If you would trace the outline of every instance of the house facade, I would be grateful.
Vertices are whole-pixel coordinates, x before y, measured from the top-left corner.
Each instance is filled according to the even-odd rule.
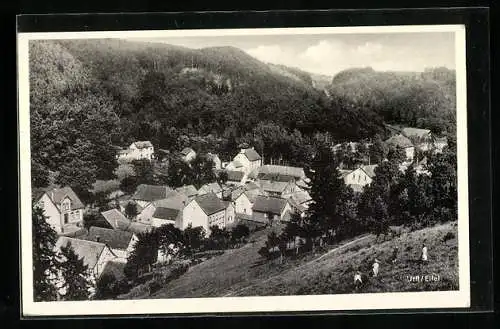
[[[252,220],[257,222],[264,223],[270,223],[278,221],[280,222],[284,222],[289,220],[289,216],[292,211],[292,208],[289,201],[285,199],[281,198],[272,197],[266,196],[258,196],[252,208]]]
[[[139,160],[152,160],[154,157],[154,147],[150,141],[136,141],[131,144],[127,149],[119,151],[117,156],[119,160],[120,159],[128,161]]]
[[[155,185],[141,184],[137,187],[136,191],[132,197],[132,200],[138,204],[138,205],[144,209],[148,204],[154,201],[164,199],[168,196],[167,195],[173,191],[170,187],[163,185]]]
[[[247,174],[254,170],[258,169],[262,164],[262,160],[261,156],[257,153],[253,147],[249,148],[240,148],[240,151],[226,167],[227,170],[243,171]]]
[[[77,230],[83,222],[83,213],[84,205],[73,190],[69,187],[65,187],[61,188],[55,188],[44,192],[38,198],[37,203],[43,210],[48,224],[59,234],[63,234],[70,233]]]
[[[118,258],[125,261],[133,250],[133,248],[138,239],[134,233],[122,230],[109,229],[98,227],[91,227],[88,232],[88,234],[79,238],[79,239],[101,243],[104,243],[107,247],[111,249],[112,253]]]
[[[182,215],[182,225],[178,228],[184,229],[190,225],[193,227],[202,227],[208,236],[210,233],[210,226],[216,225],[222,228],[226,226],[226,221],[230,216],[233,221],[235,216],[234,211],[234,206],[232,206],[231,202],[223,202],[213,193],[208,193],[197,197],[188,203],[184,209]]]
[[[252,208],[253,204],[250,200],[246,193],[241,193],[240,195],[233,200],[234,201],[235,211],[236,213],[252,215]]]
[[[390,137],[385,143],[390,147],[398,147],[404,150],[405,156],[406,156],[406,160],[410,162],[413,161],[415,153],[415,148],[413,144],[410,139],[405,136],[401,134],[400,134]]]

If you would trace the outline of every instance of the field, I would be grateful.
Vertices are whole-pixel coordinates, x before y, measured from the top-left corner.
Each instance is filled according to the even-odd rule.
[[[170,282],[151,296],[141,296],[137,298],[174,298],[240,296],[354,293],[353,274],[358,268],[364,273],[364,284],[358,292],[430,291],[435,290],[458,290],[458,265],[457,230],[456,223],[449,223],[409,233],[405,233],[393,239],[375,241],[375,237],[371,235],[360,237],[339,246],[330,246],[328,251],[307,254],[297,259],[286,259],[282,265],[278,260],[264,261],[257,252],[264,242],[269,230],[258,232],[252,238],[256,241],[238,249],[230,250],[222,255],[192,267],[181,277]],[[431,282],[408,282],[407,275],[433,275],[439,280]],[[429,249],[429,262],[421,265],[418,260],[424,239]],[[370,276],[371,265],[376,257],[381,263],[379,276],[375,278]],[[389,259],[395,246],[399,247],[398,261],[392,265]]]

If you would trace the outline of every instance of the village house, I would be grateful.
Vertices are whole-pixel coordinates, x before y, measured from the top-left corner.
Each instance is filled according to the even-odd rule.
[[[293,181],[285,182],[276,181],[262,180],[257,181],[263,194],[276,197],[284,198],[288,198],[292,193],[296,191],[296,186]]]
[[[406,127],[401,130],[401,134],[410,139],[415,146],[419,149],[423,151],[427,151],[431,149],[433,145],[433,137],[431,131],[428,129],[414,128],[410,127]]]
[[[415,154],[415,148],[411,141],[408,138],[401,134],[399,134],[391,137],[384,142],[390,147],[398,147],[404,150],[404,152],[406,156],[406,160],[410,162],[414,160],[413,159]]]
[[[232,201],[235,209],[236,214],[241,213],[251,215],[252,213],[252,209],[253,203],[250,196],[251,192],[246,191],[244,187],[240,186],[240,187],[235,188],[224,191],[223,196],[224,200]],[[254,200],[256,199],[252,198]]]
[[[245,182],[246,176],[245,172],[233,170],[228,170],[224,171],[227,173],[227,180],[226,184],[231,185],[243,185]]]
[[[197,194],[198,196],[198,191],[195,186],[191,185],[185,185],[175,189],[175,191],[186,196],[189,199],[195,198]]]
[[[188,147],[187,147],[180,151],[181,159],[184,161],[189,163],[190,162],[196,158],[196,153],[192,148]]]
[[[84,265],[86,265],[88,269],[90,277],[94,283],[101,276],[107,262],[118,259],[118,257],[113,252],[105,243],[86,240],[72,238],[61,236],[58,239],[54,248],[56,251],[60,251],[62,247],[71,246],[77,256],[83,260]]]
[[[199,195],[194,199],[188,203],[184,209],[182,216],[182,225],[178,228],[184,229],[190,225],[193,227],[203,227],[203,228],[208,236],[210,234],[209,227],[215,225],[219,226],[221,228],[225,227],[226,223],[234,221],[234,209],[231,211],[231,202],[223,202],[213,193],[206,193],[208,194]]]
[[[38,206],[43,209],[45,214],[47,223],[60,235],[67,234],[80,230],[83,220],[83,215],[84,205],[73,190],[67,186],[60,188],[55,188],[45,191],[40,192],[38,196],[36,196]]]
[[[131,232],[126,231],[122,230],[117,230],[98,227],[91,227],[88,232],[88,234],[79,238],[79,239],[96,242],[103,243],[110,248],[113,254],[122,259],[126,260],[132,251],[135,243],[138,241],[136,235]]]
[[[153,201],[147,205],[141,213],[137,216],[137,220],[142,223],[150,225],[154,227],[159,227],[163,225],[170,224],[179,225],[182,218],[182,210],[189,200],[189,198],[183,194],[172,190],[164,199]]]
[[[289,199],[290,204],[294,212],[302,215],[303,216],[309,207],[313,200],[312,199],[310,195],[307,191],[297,191],[292,194]]]
[[[233,159],[225,168],[227,170],[242,171],[248,174],[252,171],[258,168],[262,165],[262,158],[253,147],[248,147],[247,145],[243,145],[239,152]]]
[[[158,200],[165,199],[172,190],[170,187],[163,185],[155,185],[141,184],[137,187],[136,191],[132,197],[133,202],[134,201],[144,209],[150,202]]]
[[[152,160],[154,157],[154,147],[150,141],[136,141],[129,145],[128,149],[120,150],[118,151],[117,158],[120,160],[128,161],[139,160]]]
[[[371,184],[375,176],[375,169],[378,165],[365,165],[353,170],[341,170],[341,177],[344,181],[345,185],[349,186],[356,192],[361,192],[365,186]]]
[[[136,235],[140,234],[147,233],[151,232],[153,230],[153,226],[143,223],[134,221],[133,220],[127,228],[126,231],[134,233]]]
[[[221,199],[223,190],[220,184],[216,182],[212,183],[208,183],[200,187],[200,188],[198,191],[198,195],[203,195],[209,193],[213,193],[217,195],[217,197]]]
[[[290,203],[287,199],[280,198],[267,196],[257,196],[254,204],[252,208],[252,220],[263,223],[270,223],[278,221],[288,221],[290,217],[292,210]]]
[[[122,214],[118,209],[114,208],[103,212],[101,212],[101,215],[112,228],[116,230],[126,230],[129,226],[131,222],[131,221]]]
[[[307,179],[303,168],[297,167],[277,165],[263,165],[256,170],[252,171],[249,177],[255,179],[272,180],[277,180],[276,178],[282,181],[287,181],[291,178],[297,181]]]
[[[218,170],[222,169],[222,164],[221,160],[217,154],[209,153],[207,153],[207,157],[212,161],[213,161],[214,165],[214,169]]]

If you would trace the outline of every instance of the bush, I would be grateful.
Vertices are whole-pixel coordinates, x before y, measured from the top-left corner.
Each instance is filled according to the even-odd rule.
[[[261,247],[258,252],[260,256],[261,255],[264,258],[269,259],[271,255],[268,248],[266,247]]]
[[[455,238],[455,234],[452,232],[448,232],[443,236],[443,240],[442,241],[446,243],[447,241]]]

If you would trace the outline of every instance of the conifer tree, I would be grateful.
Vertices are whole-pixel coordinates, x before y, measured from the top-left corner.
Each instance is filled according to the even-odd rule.
[[[60,261],[59,270],[60,268],[60,274],[62,281],[62,290],[63,299],[72,301],[89,299],[92,286],[88,270],[88,266],[83,263],[83,258],[79,258],[72,248],[71,243],[69,243],[65,246],[61,246]]]

